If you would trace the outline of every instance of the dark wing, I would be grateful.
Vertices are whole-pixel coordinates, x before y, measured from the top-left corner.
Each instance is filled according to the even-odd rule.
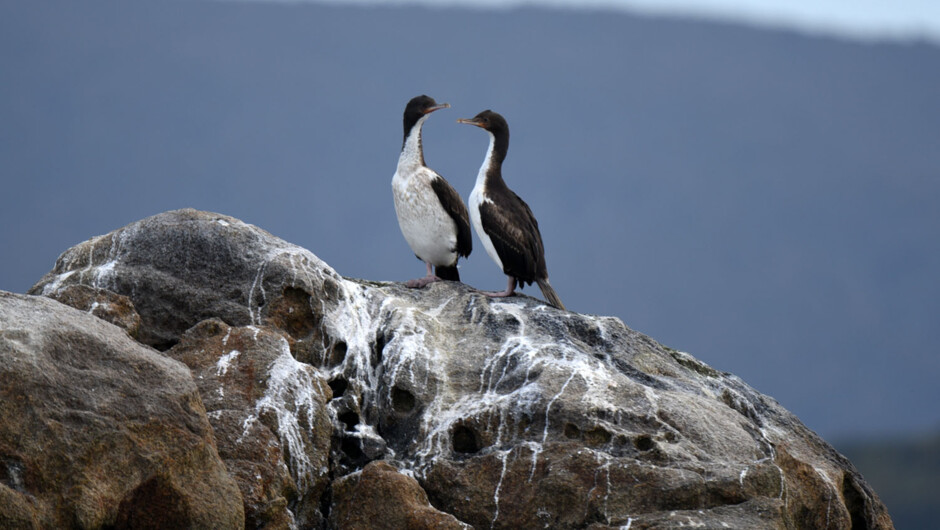
[[[530,224],[530,228],[527,232],[529,237],[527,241],[531,254],[535,259],[534,265],[535,271],[535,279],[548,277],[544,254],[544,247],[539,228],[538,223],[528,204],[517,195],[510,190],[510,195],[521,207],[524,211],[524,216]]]
[[[503,265],[504,273],[517,279],[522,283],[530,284],[537,278],[546,277],[546,271],[543,245],[536,220],[527,204],[513,192],[506,190],[510,193],[496,195],[500,203],[483,202],[480,207],[481,221],[484,230],[490,238]]]
[[[457,246],[456,250],[458,255],[466,257],[470,255],[472,248],[472,239],[469,218],[467,209],[463,201],[459,195],[454,189],[444,178],[438,175],[431,180],[431,186],[444,209],[453,220],[457,228]]]

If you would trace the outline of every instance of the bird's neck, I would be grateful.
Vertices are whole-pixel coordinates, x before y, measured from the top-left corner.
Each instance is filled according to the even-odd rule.
[[[421,135],[422,127],[428,116],[422,116],[410,129],[406,129],[404,133],[403,145],[399,161],[399,168],[404,169],[408,168],[415,169],[425,165]]]
[[[490,140],[484,161],[479,171],[475,187],[484,188],[504,187],[506,186],[501,174],[501,167],[508,150],[508,138],[503,135],[495,135],[489,132]]]

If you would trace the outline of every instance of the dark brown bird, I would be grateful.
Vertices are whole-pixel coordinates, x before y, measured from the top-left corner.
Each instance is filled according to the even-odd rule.
[[[490,110],[486,110],[471,119],[458,119],[459,123],[474,125],[486,130],[490,136],[489,147],[469,199],[470,217],[474,228],[489,255],[509,278],[506,290],[498,292],[485,292],[490,297],[503,297],[513,295],[517,283],[520,288],[533,282],[537,283],[548,303],[562,311],[566,308],[550,284],[544,254],[544,248],[537,221],[528,205],[506,185],[501,173],[501,167],[508,151],[509,139],[509,130],[507,122],[501,115]]]

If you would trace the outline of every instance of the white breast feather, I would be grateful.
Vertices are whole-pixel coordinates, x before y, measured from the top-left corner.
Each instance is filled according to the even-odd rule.
[[[419,148],[421,129],[426,116],[421,118],[406,141],[399,159],[397,170],[392,180],[394,204],[401,231],[413,252],[421,259],[429,262],[436,266],[451,266],[457,262],[456,243],[457,226],[441,205],[430,183],[435,178],[440,178],[435,172],[422,164]]]
[[[490,237],[483,229],[480,212],[480,207],[484,201],[492,204],[492,202],[485,194],[485,176],[490,163],[494,148],[495,138],[490,132],[490,143],[483,164],[478,173],[474,188],[471,192],[469,199],[469,213],[473,227],[481,241],[487,253],[502,271],[503,266]]]

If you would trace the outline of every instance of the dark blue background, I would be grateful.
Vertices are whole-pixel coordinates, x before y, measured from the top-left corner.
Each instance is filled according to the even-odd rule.
[[[940,47],[924,43],[864,43],[712,23],[624,15],[526,9],[502,12],[200,2],[54,1],[0,1],[0,250],[0,289],[23,292],[51,268],[57,255],[75,243],[162,211],[188,206],[233,215],[313,251],[345,276],[401,281],[424,274],[396,227],[390,185],[401,143],[401,113],[408,98],[424,92],[454,107],[434,114],[424,130],[425,159],[467,197],[486,149],[486,134],[454,122],[489,107],[505,115],[513,132],[505,179],[530,205],[541,223],[552,282],[570,310],[621,317],[627,325],[725,370],[776,398],[826,438],[929,430],[940,425],[940,113]],[[501,290],[506,281],[475,239],[475,251],[460,271],[467,284]]]

